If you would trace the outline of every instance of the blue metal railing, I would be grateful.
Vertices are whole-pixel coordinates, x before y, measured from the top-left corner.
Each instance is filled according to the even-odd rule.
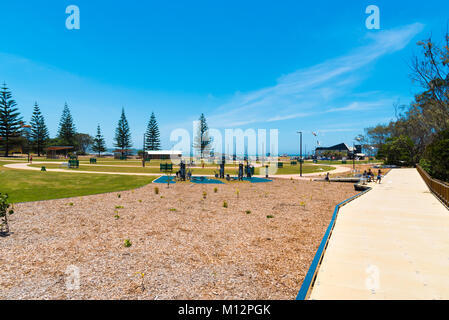
[[[325,250],[329,241],[331,233],[332,233],[338,213],[340,208],[348,203],[370,191],[371,189],[370,187],[369,189],[358,194],[340,203],[336,206],[333,214],[332,219],[329,225],[318,249],[310,266],[302,285],[296,298],[296,300],[306,300],[316,277],[319,266],[324,255]]]

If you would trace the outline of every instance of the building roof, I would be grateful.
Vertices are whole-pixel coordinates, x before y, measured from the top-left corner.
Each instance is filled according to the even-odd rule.
[[[155,151],[146,151],[148,155],[182,155],[182,151],[176,150],[159,150]]]
[[[54,151],[67,150],[74,149],[74,147],[72,146],[52,146],[47,148],[47,151]]]
[[[334,150],[343,150],[352,151],[353,148],[352,147],[348,147],[345,143],[341,143],[330,147],[319,147],[316,149],[317,151]]]

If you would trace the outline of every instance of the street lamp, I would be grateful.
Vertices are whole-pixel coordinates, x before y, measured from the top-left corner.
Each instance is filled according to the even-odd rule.
[[[296,133],[300,134],[300,160],[299,158],[300,164],[300,177],[302,177],[303,168],[302,161],[302,131],[299,131]]]
[[[356,155],[355,141],[356,139],[359,143],[361,140],[361,139],[357,137],[353,142],[353,155],[352,153],[353,159],[353,170],[355,173],[355,153]]]
[[[142,165],[144,169],[145,167],[145,145],[146,135],[144,132],[143,137],[143,145],[142,160]]]

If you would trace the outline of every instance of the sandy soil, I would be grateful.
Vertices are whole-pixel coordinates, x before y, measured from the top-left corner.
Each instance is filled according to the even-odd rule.
[[[299,289],[331,217],[336,204],[355,194],[352,184],[342,184],[280,180],[265,184],[233,183],[225,185],[199,185],[184,183],[170,186],[152,184],[137,190],[117,193],[15,205],[16,214],[11,217],[11,235],[0,239],[0,299],[294,299]],[[65,284],[69,277],[67,266],[76,266],[80,272],[80,288],[70,291]],[[132,247],[124,247],[124,239],[131,240]],[[160,194],[155,194],[154,187],[160,188]],[[225,200],[229,208],[222,207]],[[300,203],[305,201],[305,209]]]

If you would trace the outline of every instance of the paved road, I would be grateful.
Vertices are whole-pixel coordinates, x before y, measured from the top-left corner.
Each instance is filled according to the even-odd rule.
[[[376,185],[372,191],[348,204],[341,209],[314,286],[309,299],[449,299],[449,212],[429,190],[415,169],[394,169],[385,178],[381,185]]]

